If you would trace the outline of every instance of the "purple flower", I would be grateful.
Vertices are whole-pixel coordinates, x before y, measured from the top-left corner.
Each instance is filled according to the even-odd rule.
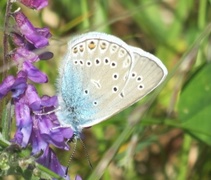
[[[46,150],[44,149],[48,148],[48,146],[47,142],[43,141],[43,140],[39,131],[39,127],[34,124],[33,129],[31,136],[31,140],[29,140],[33,143],[31,144],[32,148],[32,154],[36,154],[40,152]],[[35,117],[33,122],[35,123],[35,119],[36,121]]]
[[[16,62],[20,62],[26,59],[30,62],[32,63],[36,62],[41,59],[45,59],[47,60],[52,58],[53,57],[53,53],[51,52],[47,52],[37,48],[32,44],[26,40],[24,36],[22,36],[17,33],[13,32],[12,34],[11,32],[11,36],[15,45],[19,47],[17,48],[10,53],[10,54],[12,57]],[[49,30],[45,28],[41,28],[43,29],[38,29],[39,33],[45,37],[49,38],[51,35],[49,32]]]
[[[62,149],[69,150],[69,145],[67,144],[67,140],[73,138],[73,129],[60,127],[58,120],[54,112],[58,106],[58,101],[57,96],[50,97],[46,95],[41,97],[38,94],[35,87],[29,83],[28,79],[36,83],[45,83],[49,80],[46,75],[32,64],[42,59],[50,59],[53,53],[44,51],[43,48],[49,44],[48,40],[51,36],[48,28],[35,28],[32,24],[22,12],[19,10],[10,14],[12,14],[16,23],[15,28],[15,32],[12,32],[10,35],[16,48],[9,53],[10,57],[15,61],[18,67],[18,72],[16,76],[7,76],[0,85],[0,99],[7,95],[10,91],[13,102],[15,113],[17,129],[13,139],[11,141],[18,144],[25,149],[29,144],[32,148],[32,155],[42,152],[44,153],[36,160],[40,163],[60,175],[64,177],[66,169],[59,162],[50,146],[51,144]],[[48,4],[48,0],[18,0],[23,4],[31,8],[40,9]]]
[[[16,46],[20,47],[24,47],[27,42],[23,36],[22,36],[16,32],[12,32],[10,35],[13,40],[13,42]]]
[[[22,147],[26,147],[28,145],[30,136],[31,136],[32,128],[32,118],[30,114],[30,110],[27,104],[22,103],[18,102],[16,102],[15,105],[16,124],[17,130],[15,135],[14,142],[15,142],[22,146]]]
[[[36,140],[37,137],[41,137],[40,138],[39,142],[47,144],[53,144],[58,147],[68,150],[69,146],[66,144],[65,139],[70,139],[73,135],[73,131],[69,128],[59,128],[59,123],[54,113],[47,114],[41,111],[45,108],[49,110],[54,110],[57,104],[57,100],[54,95],[54,97],[50,97],[44,96],[44,98],[39,98],[39,97],[34,86],[28,85],[24,95],[19,100],[14,102],[15,106],[16,122],[18,138],[20,137],[21,132],[24,132],[23,135],[26,136],[26,139],[14,139],[14,141],[19,143],[23,148],[28,143],[31,133],[35,134],[35,138],[35,139],[31,138],[30,140],[32,144]],[[34,133],[31,131],[32,125]],[[36,149],[40,146],[36,145]],[[41,147],[40,150],[44,148]],[[35,153],[33,149],[31,150]]]
[[[63,127],[58,128],[59,126],[58,124],[57,127],[52,122],[50,118],[46,116],[41,118],[43,119],[39,121],[39,126],[41,135],[45,142],[49,142],[47,143],[52,144],[57,147],[60,148],[67,150],[69,150],[69,146],[64,142],[66,140],[64,139],[68,139],[72,138],[73,134],[73,131],[69,128],[61,128]]]
[[[2,84],[0,84],[0,99],[4,97],[11,89],[12,85],[14,84],[15,80],[14,76],[11,76],[11,75],[7,77],[3,80]]]
[[[40,99],[40,98],[37,93],[36,88],[32,85],[30,84],[29,83],[25,92],[25,97],[23,97],[20,101],[26,102],[30,108],[30,109],[34,110],[31,108],[31,104],[35,102],[35,101],[39,101]]]
[[[47,112],[54,110],[57,105],[58,105],[58,101],[56,96],[51,97],[47,96],[39,97],[36,90],[34,86],[29,84],[25,92],[20,99],[14,100],[17,130],[13,139],[12,142],[18,143],[20,146],[25,147],[31,143],[32,149],[32,154],[36,154],[40,152],[44,152],[40,158],[36,161],[47,167],[61,176],[65,176],[65,169],[59,162],[49,145],[52,144],[57,147],[62,149],[69,150],[69,147],[66,140],[72,138],[74,132],[69,128],[65,128],[59,127],[59,123],[56,117],[54,112],[47,114]]]
[[[27,18],[22,12],[18,10],[19,11],[17,11],[13,13],[13,17],[15,18],[16,24],[18,30],[21,34],[21,35],[25,37],[26,40],[32,44],[37,48],[39,48],[44,47],[48,45],[48,39],[50,36],[49,30],[46,28],[43,29],[43,30],[39,28],[35,28]]]
[[[51,107],[57,107],[58,105],[58,101],[57,96],[50,97],[46,95],[41,98],[40,99],[38,95],[34,95],[33,98],[30,98],[29,103],[31,108],[35,111],[41,111],[48,112],[54,109],[55,108],[51,109],[49,108]]]
[[[65,175],[66,169],[67,168],[61,165],[60,164],[55,154],[50,148],[46,148],[44,151],[43,155],[39,158],[38,163],[43,164],[45,166],[50,168],[50,169],[58,174],[67,180],[71,179],[67,176],[65,176],[66,174]]]
[[[2,83],[1,85],[0,83],[0,99],[2,98],[10,91],[12,92],[12,96],[13,98],[17,98],[22,94],[23,94],[27,86],[26,81],[26,73],[24,71],[20,71],[17,76],[17,78],[16,78],[13,76],[9,76],[4,79]]]
[[[78,174],[75,178],[75,180],[82,180],[82,179]]]
[[[52,144],[57,147],[62,149],[69,150],[69,147],[67,143],[67,139],[71,139],[73,135],[73,131],[69,128],[65,128],[59,127],[59,123],[54,112],[48,113],[50,111],[54,110],[58,103],[57,97],[55,96],[52,97],[44,96],[41,99],[38,95],[36,90],[34,86],[29,84],[26,89],[24,95],[19,99],[14,101],[16,118],[16,122],[17,130],[14,137],[13,142],[17,143],[23,147],[25,147],[30,143],[32,147],[32,154],[36,154],[42,151],[46,151],[47,148],[50,153],[52,151],[48,145]],[[60,169],[59,172],[62,177],[65,172],[63,166],[60,165],[56,158],[52,159],[56,165],[56,172]],[[44,159],[54,157],[49,155],[45,153],[38,159],[38,163]],[[45,164],[42,164],[54,171],[55,169],[52,165],[43,163]]]
[[[43,8],[48,5],[48,1],[46,0],[20,0],[21,3],[30,8],[39,10]]]
[[[16,63],[20,65],[19,66],[26,60],[31,63],[33,63],[39,60],[39,56],[35,53],[34,52],[22,47],[18,47],[20,48],[16,48],[11,54],[11,56]]]
[[[40,35],[44,37],[49,38],[52,36],[50,32],[49,33],[49,28],[45,27],[43,28],[35,28],[35,31]]]
[[[47,76],[34,66],[30,63],[26,61],[23,63],[23,67],[22,67],[25,72],[26,70],[29,79],[34,82],[39,83],[46,83],[48,80]]]
[[[14,83],[11,87],[11,90],[13,94],[12,96],[13,98],[17,98],[24,93],[27,87],[27,76],[25,72],[23,71],[19,71],[17,75],[17,77]]]
[[[71,138],[73,133],[71,129],[69,128],[60,128],[59,129],[58,124],[53,124],[53,122],[51,128],[58,128],[58,131],[54,131],[53,129],[49,129],[48,126],[43,126],[46,124],[46,120],[48,123],[51,119],[49,118],[51,117],[45,116],[45,118],[37,117],[37,115],[36,115],[32,117],[33,119],[33,128],[30,140],[29,141],[32,145],[32,154],[35,154],[41,151],[43,151],[50,146],[48,145],[51,144],[52,144],[57,147],[60,148],[67,150],[69,150],[69,147],[66,141],[66,139],[67,139]],[[68,134],[63,133],[63,131],[66,131]]]

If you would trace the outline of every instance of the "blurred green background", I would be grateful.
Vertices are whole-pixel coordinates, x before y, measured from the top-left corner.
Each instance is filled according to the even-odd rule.
[[[165,82],[156,90],[139,102],[108,120],[83,131],[83,140],[86,145],[86,151],[79,142],[71,164],[69,173],[73,178],[77,173],[84,179],[125,180],[123,179],[163,180],[167,179],[180,180],[190,179],[195,180],[202,179],[206,180],[211,179],[211,66],[211,41],[210,37],[211,27],[211,0],[205,0],[135,0],[50,0],[49,5],[41,11],[30,10],[21,5],[23,11],[36,27],[48,26],[53,35],[49,49],[55,53],[53,60],[36,63],[38,67],[49,76],[49,83],[45,85],[37,85],[40,95],[54,95],[58,65],[65,52],[68,39],[75,35],[90,31],[101,31],[118,36],[130,45],[137,46],[157,56],[167,67],[169,74]],[[66,152],[55,149],[62,164],[66,165],[72,152]],[[93,169],[90,168],[86,154],[87,150]],[[0,6],[5,8],[5,1],[1,0]],[[3,22],[3,10],[1,16],[1,25]]]

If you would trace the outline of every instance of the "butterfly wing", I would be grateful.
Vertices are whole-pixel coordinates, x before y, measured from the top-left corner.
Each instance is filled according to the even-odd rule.
[[[97,33],[89,33],[78,37],[70,42],[69,45],[68,52],[64,58],[60,70],[60,74],[58,82],[58,91],[60,110],[56,113],[61,124],[63,125],[72,127],[75,131],[79,131],[84,127],[91,126],[98,123],[99,119],[104,120],[104,112],[101,117],[101,113],[108,109],[112,103],[112,102],[125,86],[133,63],[133,54],[130,47],[119,38],[101,33]],[[107,112],[105,116],[110,116],[116,112],[114,108],[111,112]]]
[[[153,90],[161,83],[162,83],[168,73],[166,68],[160,60],[151,54],[146,52],[141,49],[130,46],[134,57],[132,66],[129,72],[130,73],[126,82],[122,90],[112,99],[104,100],[104,105],[100,111],[96,112],[92,118],[95,119],[91,122],[86,122],[83,127],[91,126],[102,121],[119,112],[133,104],[148,94]]]

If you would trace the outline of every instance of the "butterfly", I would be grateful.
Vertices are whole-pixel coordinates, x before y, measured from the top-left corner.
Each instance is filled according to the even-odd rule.
[[[103,33],[97,32],[90,32],[74,37],[68,44],[67,52],[61,62],[57,87],[59,105],[59,109],[56,113],[61,126],[72,128],[76,137],[79,137],[83,128],[90,127],[103,121],[115,114],[130,106],[148,94],[163,82],[168,72],[166,68],[158,58],[151,54],[141,49],[129,45],[117,37]]]

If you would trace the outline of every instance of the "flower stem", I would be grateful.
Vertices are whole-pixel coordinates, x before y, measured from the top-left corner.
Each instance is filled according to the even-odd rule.
[[[9,33],[8,35],[9,24],[9,20],[11,12],[12,2],[12,0],[8,0],[7,3],[6,7],[6,11],[4,21],[4,26],[3,41],[3,63],[5,67],[5,71],[3,73],[3,79],[5,78],[8,70],[8,65],[7,67],[8,61],[7,63],[8,53],[8,41]]]
[[[4,21],[4,25],[3,42],[3,65],[5,68],[3,71],[2,75],[2,79],[4,79],[6,77],[8,69],[8,64],[7,60],[8,56],[8,41],[9,35],[8,31],[9,27],[9,20],[11,12],[12,4],[12,0],[8,0],[7,2],[5,16]],[[1,125],[2,127],[2,135],[5,140],[9,140],[10,134],[10,124],[11,117],[10,119],[11,112],[11,106],[7,106],[7,102],[9,101],[7,97],[5,97],[5,98],[1,103],[3,111],[4,109],[3,113]]]

